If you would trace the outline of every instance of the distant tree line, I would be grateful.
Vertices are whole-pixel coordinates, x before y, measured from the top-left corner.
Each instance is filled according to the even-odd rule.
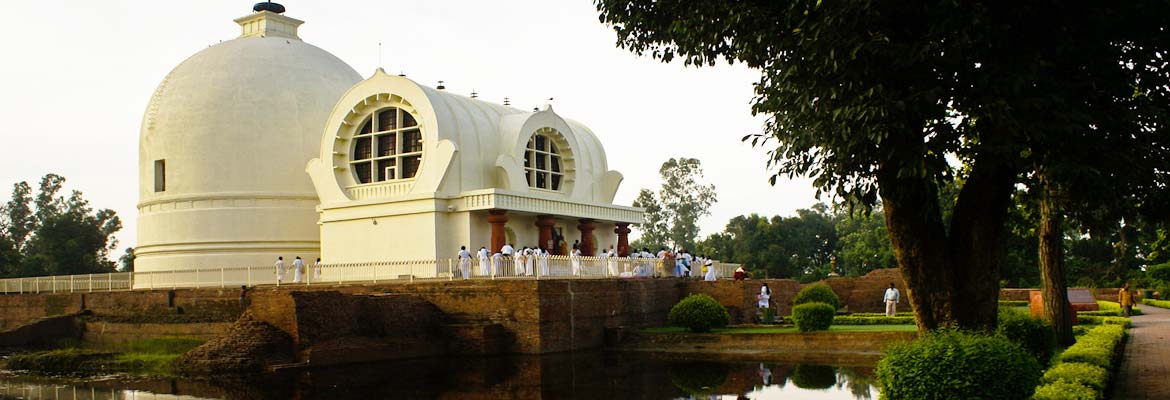
[[[55,174],[47,174],[42,178],[36,194],[27,182],[14,183],[11,199],[0,208],[0,276],[7,277],[101,273],[115,271],[116,263],[110,259],[110,253],[118,246],[114,234],[122,228],[121,221],[113,210],[107,209],[94,210],[79,191],[74,190],[67,196],[61,193],[65,178]]]

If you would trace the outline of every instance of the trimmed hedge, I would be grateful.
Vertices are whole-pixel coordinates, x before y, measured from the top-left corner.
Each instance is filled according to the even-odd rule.
[[[1142,299],[1141,304],[1162,308],[1170,309],[1170,301],[1166,300]]]
[[[802,332],[818,331],[827,330],[832,325],[835,315],[835,310],[832,305],[819,302],[814,302],[797,305],[792,310],[791,318],[797,329]]]
[[[895,325],[916,324],[914,316],[897,316],[893,317],[877,316],[842,315],[834,317],[833,324],[838,325]]]
[[[853,313],[849,313],[846,315],[857,317],[886,317],[886,313],[876,312],[871,313],[869,312],[855,312]],[[907,312],[897,312],[894,317],[914,317],[913,312]]]
[[[1042,381],[1048,384],[1063,380],[1078,383],[1090,387],[1098,391],[1102,391],[1108,386],[1109,373],[1106,369],[1092,364],[1076,362],[1068,362],[1059,364],[1049,369],[1043,376]]]
[[[1000,300],[998,303],[1000,307],[1029,307],[1029,301],[1019,300]]]
[[[1098,316],[1083,315],[1078,315],[1077,317],[1079,325],[1116,325],[1124,327],[1129,327],[1131,322],[1130,318],[1124,317]]]
[[[1060,362],[1083,362],[1098,366],[1113,371],[1118,358],[1118,348],[1126,337],[1125,327],[1121,325],[1100,325],[1078,338],[1076,343],[1065,350],[1058,358]]]
[[[911,342],[896,344],[888,348],[885,355],[878,363],[875,370],[876,380],[884,399],[896,400],[905,399],[983,399],[1023,400],[1030,397],[1041,376],[1041,368],[1036,359],[1020,346],[1002,337],[948,330],[941,330],[930,333]]]
[[[842,306],[838,297],[829,286],[821,283],[806,286],[799,291],[793,299],[793,306],[816,302],[827,304],[833,307],[834,312]]]
[[[1033,396],[1033,400],[1098,400],[1098,392],[1091,388],[1078,383],[1062,380],[1057,382],[1045,385],[1038,388]]]
[[[668,315],[668,319],[673,325],[687,328],[693,332],[707,332],[712,329],[725,327],[731,318],[727,310],[711,296],[704,294],[691,294],[673,306]]]
[[[1076,313],[1079,315],[1110,316],[1123,316],[1122,308],[1120,304],[1116,302],[1104,301],[1098,300],[1099,310],[1097,311],[1083,311]],[[1132,308],[1132,315],[1142,315],[1140,308],[1135,305]]]
[[[1098,399],[1104,397],[1104,391],[1109,385],[1109,380],[1120,359],[1122,345],[1126,337],[1125,327],[1121,325],[1099,325],[1079,336],[1076,343],[1064,351],[1057,359],[1057,363],[1044,374],[1044,384],[1036,388],[1034,399],[1041,400],[1086,399]]]
[[[998,318],[997,334],[1025,348],[1037,361],[1042,366],[1046,366],[1050,363],[1056,343],[1054,332],[1052,326],[1048,321],[1036,318],[1026,313],[1008,309],[1001,309]]]

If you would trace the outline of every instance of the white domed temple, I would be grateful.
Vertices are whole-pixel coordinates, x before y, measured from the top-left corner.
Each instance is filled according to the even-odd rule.
[[[299,39],[297,28],[303,22],[283,15],[283,6],[261,2],[254,13],[234,20],[241,26],[242,36],[202,50],[176,67],[157,88],[144,117],[140,137],[140,192],[136,270],[140,272],[228,266],[269,265],[278,256],[311,259],[319,255],[329,263],[413,260],[451,257],[461,247],[539,246],[561,255],[567,244],[578,240],[585,255],[615,244],[624,255],[628,225],[642,222],[642,210],[611,204],[623,175],[609,169],[602,144],[585,125],[557,115],[551,108],[531,112],[469,98],[378,71],[364,81],[344,61]]]

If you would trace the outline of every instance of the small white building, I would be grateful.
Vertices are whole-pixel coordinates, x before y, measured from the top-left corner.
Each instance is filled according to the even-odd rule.
[[[283,6],[261,2],[254,13],[234,20],[242,27],[241,37],[206,48],[180,64],[161,82],[144,115],[140,140],[140,192],[136,270],[143,271],[271,264],[277,256],[312,259],[319,255],[328,263],[433,259],[451,257],[462,244],[473,251],[482,246],[540,246],[559,254],[579,240],[586,256],[611,245],[624,246],[629,224],[642,222],[642,210],[611,204],[623,175],[609,169],[601,142],[585,125],[559,116],[550,108],[530,112],[469,98],[378,71],[363,82],[351,67],[327,52],[302,41],[296,32],[301,21],[282,15]]]

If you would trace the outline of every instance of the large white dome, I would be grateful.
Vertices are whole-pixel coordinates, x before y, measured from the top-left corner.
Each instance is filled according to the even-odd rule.
[[[350,66],[326,51],[301,41],[295,33],[300,21],[264,10],[235,20],[244,29],[241,37],[206,48],[181,63],[160,83],[145,113],[140,134],[140,194],[136,269],[141,271],[267,263],[278,255],[314,257],[319,247],[315,191],[304,169],[306,162],[319,154],[320,133],[336,100],[362,78]]]

